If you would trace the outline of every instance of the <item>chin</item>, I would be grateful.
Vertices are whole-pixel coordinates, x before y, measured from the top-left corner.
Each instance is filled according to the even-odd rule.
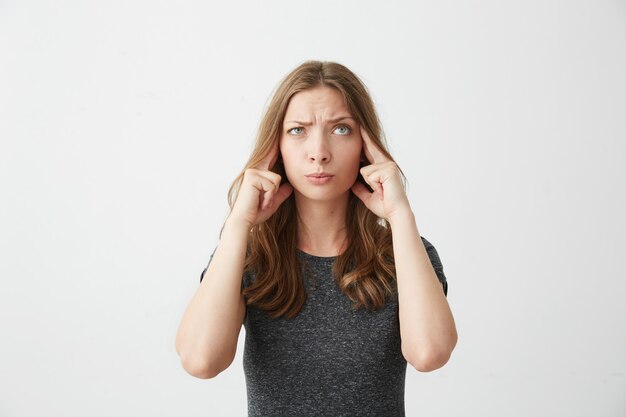
[[[316,189],[310,186],[298,187],[294,187],[294,191],[299,194],[303,197],[310,200],[319,201],[332,201],[337,199],[350,193],[350,188],[342,190],[337,188],[329,189],[330,188],[325,189],[321,187]]]

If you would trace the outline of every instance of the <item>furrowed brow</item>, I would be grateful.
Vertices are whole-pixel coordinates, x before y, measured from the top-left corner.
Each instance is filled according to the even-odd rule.
[[[344,120],[350,119],[354,121],[355,121],[353,117],[349,116],[341,116],[328,120],[329,123],[335,123]],[[309,121],[305,121],[289,120],[290,121],[285,121],[285,125],[287,123],[292,123],[305,126],[309,126],[313,124],[313,123]]]

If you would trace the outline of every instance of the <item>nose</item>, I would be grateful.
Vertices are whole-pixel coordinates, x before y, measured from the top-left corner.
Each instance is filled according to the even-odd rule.
[[[309,142],[310,142],[310,147],[308,151],[310,161],[319,163],[323,162],[325,163],[331,160],[331,153],[329,148],[328,139],[323,132],[318,132],[311,135]]]

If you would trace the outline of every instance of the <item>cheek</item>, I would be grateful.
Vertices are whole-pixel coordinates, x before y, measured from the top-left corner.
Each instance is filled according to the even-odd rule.
[[[361,152],[360,148],[354,147],[354,146],[349,149],[345,149],[341,156],[340,160],[336,160],[337,164],[342,167],[343,174],[345,177],[346,181],[350,181],[354,182],[358,176],[361,168],[360,163],[360,159]]]
[[[362,147],[360,146],[355,146],[354,148],[350,150],[349,156],[348,159],[352,166],[356,166],[359,167],[361,161],[362,151]]]
[[[353,164],[354,162],[354,175],[356,179],[360,173],[360,171],[361,167],[367,165],[367,162],[363,161],[362,160],[362,156],[365,157],[362,154],[362,148],[363,147],[359,146],[356,151],[354,155]]]

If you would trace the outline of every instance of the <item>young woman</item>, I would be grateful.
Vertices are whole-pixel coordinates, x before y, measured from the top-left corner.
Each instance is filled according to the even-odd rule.
[[[406,363],[425,373],[444,366],[457,342],[455,323],[447,301],[447,281],[435,247],[418,233],[415,217],[405,192],[404,176],[385,146],[380,123],[370,96],[362,81],[350,69],[333,62],[307,61],[292,71],[279,85],[262,120],[255,147],[245,167],[229,190],[230,213],[223,226],[218,244],[200,277],[200,286],[185,311],[176,337],[176,348],[186,371],[199,378],[213,378],[233,362],[242,323],[246,329],[243,363],[246,379],[249,416],[403,416]]]

